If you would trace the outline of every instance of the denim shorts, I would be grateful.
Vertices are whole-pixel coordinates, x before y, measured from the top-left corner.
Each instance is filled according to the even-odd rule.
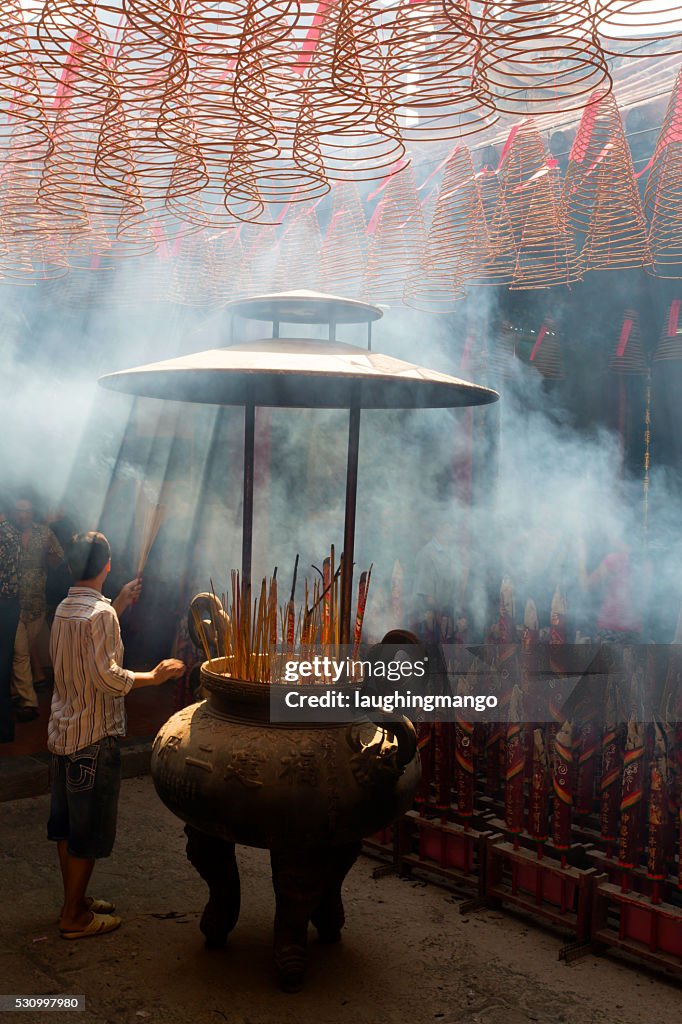
[[[95,859],[109,856],[113,848],[116,832],[117,814],[121,775],[121,757],[118,741],[114,736],[105,738],[71,755],[53,755],[51,762],[51,807],[47,830],[49,839],[55,841],[68,840],[68,854],[79,858]]]

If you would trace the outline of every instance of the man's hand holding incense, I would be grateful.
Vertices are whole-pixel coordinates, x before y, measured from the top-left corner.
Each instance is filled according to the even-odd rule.
[[[141,592],[142,582],[140,578],[137,577],[124,585],[116,598],[112,603],[115,610],[119,618],[126,608],[137,601]]]

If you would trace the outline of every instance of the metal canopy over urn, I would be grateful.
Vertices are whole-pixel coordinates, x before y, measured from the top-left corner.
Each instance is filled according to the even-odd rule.
[[[269,685],[235,677],[226,659],[213,658],[202,665],[201,675],[207,699],[175,714],[159,731],[153,747],[152,773],[159,797],[186,823],[188,857],[209,886],[210,895],[200,923],[208,946],[223,945],[239,914],[239,880],[234,851],[236,842],[270,849],[276,898],[275,963],[282,987],[294,991],[302,986],[308,925],[312,921],[323,941],[338,941],[344,920],[341,886],[360,849],[361,838],[389,824],[410,806],[420,776],[414,729],[408,720],[315,725],[269,723]],[[148,397],[245,407],[242,560],[241,587],[250,586],[253,536],[254,430],[256,406],[350,409],[343,554],[339,607],[339,639],[343,645],[350,641],[357,476],[361,409],[430,408],[486,404],[498,398],[492,390],[371,351],[371,324],[383,315],[379,308],[354,300],[305,291],[253,297],[231,304],[233,341],[237,316],[272,323],[272,337],[218,348],[109,375],[99,381],[108,388]],[[327,325],[327,339],[279,337],[281,323]],[[366,324],[367,349],[336,341],[336,324]]]

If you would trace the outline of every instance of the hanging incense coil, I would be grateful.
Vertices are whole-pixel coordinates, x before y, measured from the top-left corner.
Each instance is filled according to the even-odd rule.
[[[682,37],[680,33],[679,4],[674,0],[596,0],[594,15],[595,27],[605,52],[620,57],[639,58],[677,54],[682,52]]]
[[[644,196],[645,213],[650,222],[649,241],[653,263],[653,273],[661,277],[682,278],[682,71],[677,76],[651,163]]]
[[[0,125],[0,154],[4,154],[11,144],[15,160],[43,158],[50,149],[50,133],[44,101],[39,84],[34,55],[29,40],[24,13],[24,6],[20,0],[3,0],[0,10],[0,109],[3,115]]]
[[[363,206],[356,186],[353,182],[335,184],[331,191],[331,213],[322,248],[322,269],[325,292],[357,298],[361,293],[367,259],[367,228]]]
[[[578,262],[572,235],[568,229],[560,196],[559,173],[554,161],[549,159],[538,131],[527,119],[512,129],[499,169],[501,197],[505,203],[516,245],[516,258],[511,287],[515,289],[541,288],[560,283],[568,284],[579,277]]]
[[[187,235],[181,239],[173,261],[170,299],[182,305],[205,307],[217,306],[219,301],[216,289],[216,267],[214,247],[208,231],[204,230]]]
[[[471,283],[486,285],[506,285],[512,282],[516,261],[516,245],[508,210],[501,192],[499,175],[494,171],[485,169],[476,176],[486,224],[489,246],[489,255],[480,270]]]
[[[405,280],[421,260],[425,241],[423,217],[412,170],[409,165],[392,174],[386,183],[368,226],[369,250],[363,293],[368,301],[394,303],[402,301]]]
[[[458,146],[447,160],[424,252],[419,265],[408,278],[405,287],[405,301],[407,305],[433,312],[450,312],[465,294],[465,281],[476,277],[490,256],[490,246],[484,212],[469,151],[465,146]]]
[[[649,266],[651,262],[646,227],[630,151],[625,135],[619,111],[613,96],[600,91],[594,94],[584,114],[572,148],[564,186],[564,199],[569,220],[574,229],[586,233],[580,260],[583,271]]]
[[[653,355],[653,361],[682,361],[682,319],[679,314],[682,304],[681,299],[675,299],[669,306],[660,338]]]
[[[377,82],[379,43],[364,0],[331,0],[322,11],[318,37],[306,74],[306,91],[307,109],[317,132],[327,177],[334,180],[369,180],[382,176],[404,153],[404,144],[395,114],[393,97],[386,85]]]
[[[306,205],[299,208],[285,220],[279,242],[279,253],[277,267],[275,274],[275,291],[295,290],[304,281],[308,289],[319,290],[322,282],[321,278],[322,270],[321,261],[322,239],[314,206]]]
[[[647,371],[647,367],[643,348],[638,314],[632,308],[625,311],[618,340],[614,349],[608,368],[614,373],[628,375],[644,375]]]
[[[278,242],[275,225],[271,223],[261,226],[245,224],[239,233],[244,255],[242,267],[237,283],[237,291],[251,292],[257,294],[267,294],[273,290],[278,256]]]
[[[561,345],[561,336],[555,323],[552,319],[546,317],[540,328],[530,355],[530,362],[541,374],[545,379],[552,380],[564,379],[565,375]]]
[[[126,6],[126,17],[120,28],[120,39],[113,62],[112,71],[124,103],[132,156],[139,190],[146,206],[157,214],[167,203],[172,210],[174,202],[199,191],[207,184],[208,177],[195,132],[188,90],[189,67],[182,0],[137,0]],[[121,184],[126,184],[122,173]]]
[[[587,0],[497,0],[483,7],[480,24],[478,67],[487,84],[497,110],[517,114],[538,114],[581,109],[586,96],[606,80],[610,88],[610,79],[602,49],[594,33],[590,6]]]
[[[462,137],[490,128],[498,118],[479,59],[480,41],[467,0],[450,0],[443,5],[432,1],[416,4],[406,0],[401,0],[385,43],[385,53],[380,62],[382,87],[395,103],[395,113],[404,139],[410,141],[427,141]]]
[[[211,239],[213,244],[214,256],[214,283],[216,299],[220,305],[248,294],[251,290],[242,273],[245,257],[238,231],[227,230],[215,233]]]

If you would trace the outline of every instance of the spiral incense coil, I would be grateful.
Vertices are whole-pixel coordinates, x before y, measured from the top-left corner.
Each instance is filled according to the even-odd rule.
[[[477,174],[477,182],[486,224],[489,246],[488,256],[471,283],[479,285],[503,285],[510,284],[513,278],[516,259],[516,245],[508,210],[501,192],[499,176],[495,171],[485,170]]]
[[[674,55],[682,52],[682,35],[680,31],[680,7],[677,0],[596,0],[594,15],[595,27],[605,52],[619,57],[640,58],[655,56]]]
[[[573,238],[567,227],[559,192],[558,168],[548,158],[539,133],[530,121],[526,120],[512,129],[499,170],[501,197],[505,202],[516,246],[516,257],[511,289],[544,288],[554,284],[569,283],[579,278],[578,262]]]
[[[653,262],[653,272],[659,277],[682,278],[682,71],[677,76],[657,143],[646,185],[644,200],[645,213],[650,221],[649,241]]]
[[[425,242],[422,212],[412,170],[409,166],[393,173],[384,188],[368,227],[369,251],[363,293],[368,302],[399,303],[402,299],[406,278],[419,266]]]
[[[55,213],[72,221],[78,230],[87,231],[88,216],[105,202],[108,213],[117,214],[121,196],[128,192],[127,183],[119,190],[100,185],[93,173],[99,136],[106,113],[115,120],[114,107],[121,105],[112,77],[110,54],[100,25],[95,0],[46,0],[37,27],[37,37],[47,59],[44,63],[45,73],[56,78],[57,84],[54,101],[56,113],[53,128],[53,146],[46,162],[40,193],[41,202]]]
[[[237,284],[238,290],[259,294],[267,294],[273,290],[278,257],[278,243],[276,227],[274,223],[259,225],[245,223],[239,235],[244,255],[244,260]]]
[[[661,335],[653,356],[654,361],[682,361],[682,317],[680,316],[681,300],[676,298],[669,306]]]
[[[207,183],[207,173],[194,130],[191,106],[188,97],[188,80],[189,72],[183,12],[181,0],[137,0],[126,5],[126,17],[120,29],[120,38],[111,70],[123,100],[131,151],[139,190],[145,204],[157,207],[198,191]],[[104,128],[102,146],[107,144],[108,123]],[[120,177],[120,186],[126,188],[125,174]]]
[[[418,266],[408,278],[405,287],[405,303],[411,306],[433,312],[450,312],[465,294],[465,281],[477,277],[489,258],[490,246],[484,212],[469,151],[465,146],[458,146],[448,159],[442,179],[437,201],[423,256]]]
[[[480,49],[477,66],[487,85],[496,109],[501,112],[534,115],[581,109],[586,96],[606,81],[611,86],[603,51],[594,33],[589,0],[496,0],[483,6],[480,21]]]
[[[354,298],[360,296],[367,259],[367,227],[362,202],[356,185],[351,182],[334,184],[331,193],[331,213],[322,248],[322,268],[325,292]]]
[[[15,160],[25,159],[32,160],[37,156],[44,157],[49,148],[50,136],[48,121],[44,101],[40,88],[33,54],[29,40],[21,0],[3,0],[0,10],[0,110],[3,116],[0,122],[0,153],[6,152],[11,141]]]
[[[394,101],[387,88],[378,81],[378,39],[367,17],[366,6],[357,0],[343,0],[337,3],[330,2],[324,10],[317,42],[306,74],[306,91],[312,119],[315,123],[327,176],[334,180],[370,180],[378,177],[404,155],[404,145],[395,115]]]
[[[318,291],[322,283],[321,277],[322,271],[321,260],[322,240],[318,220],[313,206],[307,205],[297,208],[295,213],[285,220],[279,242],[279,253],[275,277],[275,291],[296,290],[304,281],[307,288]]]
[[[638,313],[630,309],[625,311],[618,339],[609,364],[609,369],[614,373],[626,375],[644,375],[647,371],[646,362],[643,349]]]
[[[385,46],[385,55],[379,63],[382,87],[395,104],[395,111],[403,138],[412,141],[458,138],[484,130],[494,124],[498,117],[478,58],[480,43],[467,0],[453,0],[445,5],[428,0],[420,3],[401,0]]]
[[[214,246],[206,230],[187,235],[180,240],[177,252],[173,260],[170,293],[171,301],[187,306],[208,307],[219,305],[219,300],[215,286],[216,270]]]
[[[516,363],[515,344],[516,334],[509,322],[504,322],[495,326],[491,333],[491,339],[488,345],[486,358],[487,378],[490,383],[500,383],[512,379],[516,374],[517,367]]]
[[[557,380],[565,378],[563,359],[561,349],[561,337],[553,320],[546,317],[541,326],[530,355],[530,362],[541,374],[546,379]]]
[[[617,104],[613,96],[599,90],[593,96],[584,113],[572,147],[563,190],[563,197],[569,222],[576,231],[586,235],[581,255],[583,271],[648,266],[651,262],[645,222],[630,153]]]
[[[214,283],[216,300],[221,306],[230,301],[248,294],[250,290],[241,273],[245,260],[244,253],[238,231],[227,230],[216,233],[211,238],[214,256]]]

